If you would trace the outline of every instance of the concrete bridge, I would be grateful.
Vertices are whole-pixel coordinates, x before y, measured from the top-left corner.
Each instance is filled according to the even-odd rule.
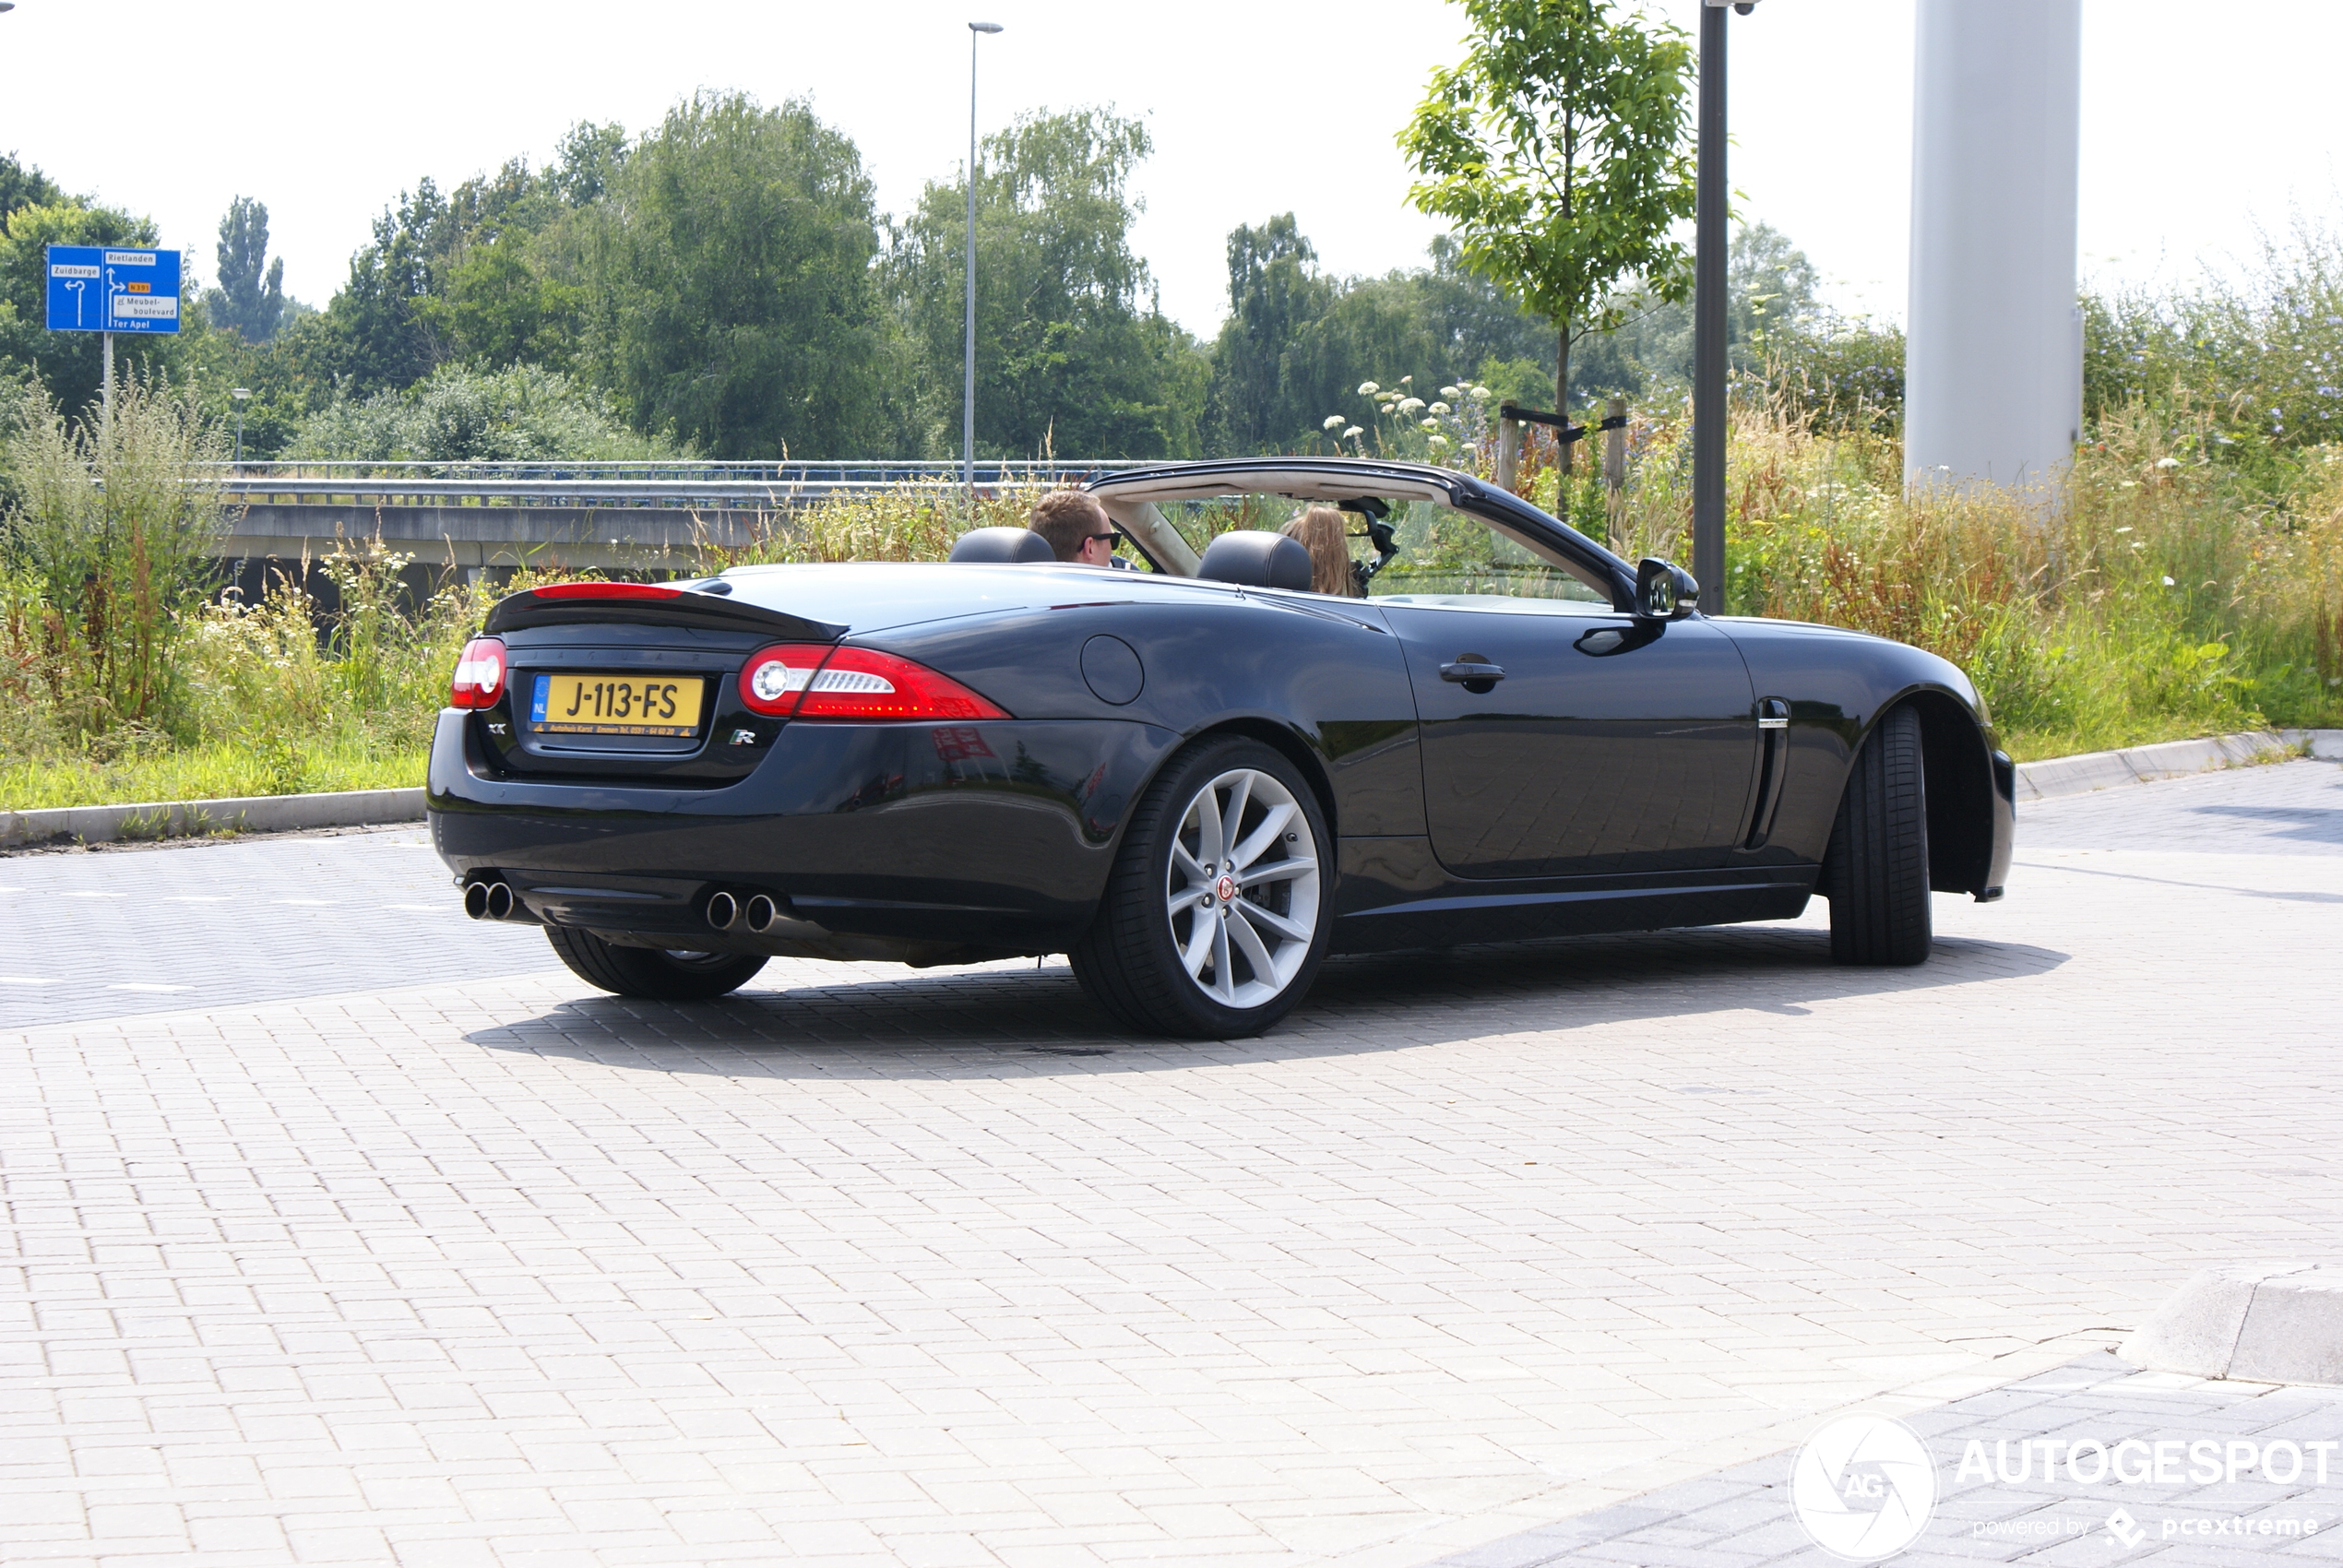
[[[705,547],[740,548],[787,524],[788,514],[824,500],[908,490],[943,499],[955,496],[962,485],[962,466],[954,462],[679,463],[419,463],[293,462],[218,466],[232,522],[219,552],[249,594],[268,575],[330,553],[343,541],[374,540],[415,558],[416,585],[454,573],[505,573],[524,565],[571,570],[689,568]],[[1095,473],[1146,465],[1121,461],[979,464],[975,475],[979,493],[1075,482]]]

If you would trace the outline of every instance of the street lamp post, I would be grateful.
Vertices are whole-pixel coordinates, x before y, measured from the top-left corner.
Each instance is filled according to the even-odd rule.
[[[233,463],[240,467],[244,417],[244,404],[251,395],[249,389],[238,387],[231,389],[231,397],[235,406],[236,422]]]
[[[964,473],[970,523],[974,523],[976,496],[974,481],[976,295],[977,125],[976,98],[978,43],[981,35],[1003,32],[1002,23],[969,22],[971,34],[970,113],[969,149],[967,169],[968,201],[965,288],[964,412],[963,429]]]
[[[1699,582],[1698,608],[1706,614],[1722,613],[1726,574],[1725,519],[1727,428],[1727,222],[1729,190],[1727,169],[1727,6],[1746,16],[1757,0],[1703,0],[1699,45],[1695,326],[1693,574]]]

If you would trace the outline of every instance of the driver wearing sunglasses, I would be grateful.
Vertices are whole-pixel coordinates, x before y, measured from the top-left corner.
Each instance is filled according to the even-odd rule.
[[[1059,561],[1099,567],[1114,565],[1113,552],[1119,547],[1120,537],[1097,499],[1084,491],[1066,489],[1049,493],[1035,505],[1029,518],[1029,529],[1042,536]]]

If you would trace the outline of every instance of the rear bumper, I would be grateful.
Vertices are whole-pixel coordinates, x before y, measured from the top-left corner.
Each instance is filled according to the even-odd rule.
[[[433,744],[427,802],[435,848],[460,880],[491,874],[508,882],[530,917],[665,945],[814,952],[830,936],[874,939],[829,944],[835,956],[935,957],[945,949],[1058,951],[1086,926],[1102,891],[1126,812],[1178,735],[1151,725],[1114,720],[1005,721],[973,724],[788,724],[747,778],[712,790],[546,781],[492,776],[461,712],[443,711]],[[788,917],[768,938],[717,937],[707,925],[707,900],[718,890],[771,896]]]

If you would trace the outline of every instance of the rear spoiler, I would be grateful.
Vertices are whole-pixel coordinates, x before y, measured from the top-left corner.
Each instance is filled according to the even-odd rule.
[[[484,631],[490,635],[541,626],[623,623],[720,631],[748,631],[787,640],[834,643],[843,638],[850,627],[821,623],[731,598],[731,584],[719,580],[681,585],[610,582],[580,582],[547,585],[499,600],[486,617]]]

